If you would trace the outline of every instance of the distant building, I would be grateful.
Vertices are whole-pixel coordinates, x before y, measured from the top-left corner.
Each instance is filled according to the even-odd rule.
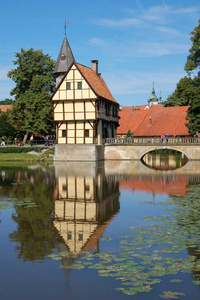
[[[188,121],[186,119],[189,106],[171,107],[165,107],[162,105],[154,105],[151,107],[143,105],[144,106],[132,107],[122,107],[119,113],[120,118],[119,121],[119,126],[117,130],[117,137],[125,137],[129,129],[133,136],[134,137],[159,137],[162,135],[167,135],[167,134],[171,137],[184,137],[191,136],[186,125]]]
[[[163,103],[161,95],[160,94],[159,100],[155,93],[155,90],[153,85],[152,92],[152,93],[148,100],[148,106],[151,107],[155,105],[162,105]]]
[[[56,89],[51,99],[53,103],[54,121],[56,122],[57,138],[57,144],[80,144],[96,144],[101,145],[106,137],[115,137],[118,124],[118,113],[119,105],[110,92],[106,84],[98,71],[98,60],[92,60],[91,68],[85,66],[76,62],[66,37],[66,34],[55,67],[54,73],[56,76]]]
[[[8,110],[12,110],[13,106],[14,105],[11,104],[7,105],[0,105],[0,111],[5,112]]]

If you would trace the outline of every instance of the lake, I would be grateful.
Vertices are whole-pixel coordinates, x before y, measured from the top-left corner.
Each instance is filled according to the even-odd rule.
[[[48,300],[109,299],[121,300],[130,298],[140,300],[175,299],[200,299],[200,161],[190,161],[176,164],[176,168],[169,167],[169,161],[174,165],[172,156],[166,161],[169,168],[163,167],[163,159],[158,168],[157,158],[152,160],[149,157],[143,165],[140,161],[107,161],[99,163],[55,163],[51,165],[38,165],[0,164],[0,237],[1,241],[0,272],[0,299]],[[151,169],[152,163],[147,167],[147,161],[156,161],[156,167]]]

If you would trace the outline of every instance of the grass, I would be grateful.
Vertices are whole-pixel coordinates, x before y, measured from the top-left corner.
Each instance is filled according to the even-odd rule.
[[[12,161],[29,162],[35,162],[33,161],[40,162],[53,162],[54,148],[48,148],[44,153],[39,155],[26,153],[0,153],[0,162],[5,161]]]

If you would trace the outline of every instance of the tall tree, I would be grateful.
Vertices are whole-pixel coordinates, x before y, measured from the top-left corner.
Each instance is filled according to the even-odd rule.
[[[21,53],[17,52],[15,54],[16,59],[13,62],[16,68],[9,71],[7,76],[13,80],[17,84],[11,91],[11,95],[14,95],[16,100],[13,106],[13,119],[17,126],[17,129],[21,131],[26,136],[31,133],[52,133],[53,124],[52,105],[49,99],[55,87],[55,81],[53,75],[53,70],[55,66],[55,61],[48,55],[44,55],[42,50],[35,50],[32,48],[28,50],[21,49]]]
[[[0,110],[0,137],[4,136],[6,138],[14,139],[17,133],[16,129],[12,123],[11,114],[12,113],[11,110],[6,110],[8,111],[4,112]]]
[[[198,26],[194,28],[190,35],[191,35],[190,40],[192,41],[192,45],[189,51],[190,54],[188,55],[186,64],[185,65],[185,70],[188,76],[186,76],[180,79],[175,90],[172,95],[168,97],[165,103],[165,106],[190,106],[187,117],[189,121],[187,125],[190,133],[195,134],[200,131],[200,21],[199,19]],[[194,71],[195,73],[192,78],[191,76]]]
[[[186,64],[185,65],[185,71],[190,75],[193,70],[197,70],[198,74],[198,76],[200,76],[199,72],[200,68],[200,21],[199,19],[198,26],[194,28],[194,30],[189,34],[191,35],[190,40],[192,41],[192,45],[190,49],[189,50],[190,54],[188,55]]]

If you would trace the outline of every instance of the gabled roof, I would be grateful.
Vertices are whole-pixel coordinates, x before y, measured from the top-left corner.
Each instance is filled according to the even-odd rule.
[[[123,107],[119,114],[120,117],[119,122],[119,126],[117,129],[117,134],[126,134],[129,129],[134,136],[159,136],[168,134],[172,136],[173,135],[190,135],[186,126],[187,121],[186,119],[189,106],[171,107],[165,107],[162,105],[156,105],[151,108],[147,106],[129,107]]]
[[[73,65],[75,65],[82,75],[83,77],[89,85],[90,87],[96,95],[98,97],[102,97],[115,103],[118,104],[118,103],[114,98],[108,88],[105,82],[101,76],[96,74],[91,68],[87,67],[76,62],[72,62],[71,66],[63,77],[52,96],[51,95],[51,100],[59,88],[62,83],[65,79],[69,71]]]
[[[59,73],[63,73],[67,72],[67,71],[71,65],[74,60],[74,57],[71,49],[67,39],[65,35],[65,37],[58,57],[55,68],[53,72],[54,74]]]
[[[94,92],[97,96],[105,98],[114,102],[117,103],[117,102],[112,95],[107,86],[105,82],[101,76],[96,74],[92,69],[78,63],[75,63],[75,64],[82,74]]]

